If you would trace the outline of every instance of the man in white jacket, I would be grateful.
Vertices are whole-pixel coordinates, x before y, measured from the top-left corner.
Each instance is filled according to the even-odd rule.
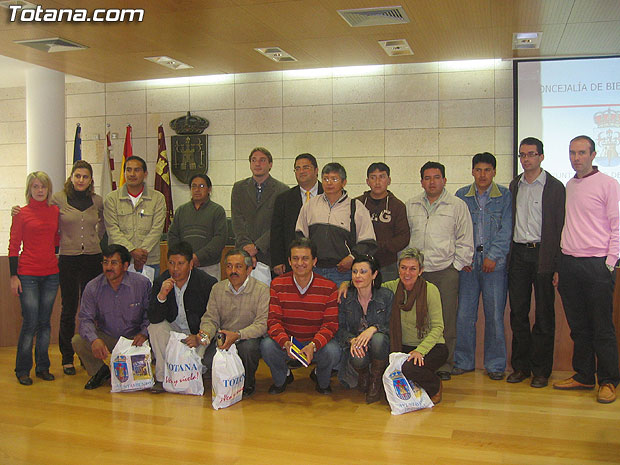
[[[472,264],[474,248],[472,219],[466,204],[462,200],[447,192],[446,187],[445,166],[437,162],[427,161],[420,170],[423,193],[412,198],[406,203],[407,215],[411,232],[409,247],[413,247],[423,251],[425,258],[424,278],[438,287],[441,297],[444,322],[444,337],[449,353],[446,364],[439,369],[437,373],[442,380],[449,380],[453,365],[456,340],[456,327],[459,281],[459,271],[464,267]]]

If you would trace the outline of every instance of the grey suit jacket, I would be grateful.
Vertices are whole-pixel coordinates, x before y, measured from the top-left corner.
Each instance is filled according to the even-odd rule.
[[[271,266],[270,253],[270,238],[271,222],[275,200],[278,194],[289,189],[287,185],[270,176],[265,181],[260,204],[256,200],[256,191],[254,179],[250,177],[235,183],[232,190],[231,199],[231,208],[232,224],[236,247],[242,247],[253,242],[259,250],[257,260]]]

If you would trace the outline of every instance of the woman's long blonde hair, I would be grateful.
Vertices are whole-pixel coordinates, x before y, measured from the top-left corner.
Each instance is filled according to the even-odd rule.
[[[41,171],[35,171],[28,174],[26,182],[26,189],[25,194],[26,202],[29,203],[32,198],[31,189],[32,185],[36,179],[41,181],[48,189],[46,201],[49,203],[49,200],[52,194],[52,182],[49,176],[45,172]]]

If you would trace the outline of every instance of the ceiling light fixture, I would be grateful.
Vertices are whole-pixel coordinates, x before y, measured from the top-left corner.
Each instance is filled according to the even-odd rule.
[[[14,41],[14,43],[30,47],[43,52],[50,53],[73,51],[88,49],[89,47],[80,44],[63,38],[56,37],[54,38],[49,38],[26,40],[22,40]]]
[[[526,49],[539,49],[542,36],[542,32],[529,32],[527,33],[513,33],[513,50]]]
[[[0,1],[0,7],[8,9],[12,6],[16,6],[21,8],[22,9],[36,9],[36,5],[26,1],[22,0],[3,0],[5,1]]]
[[[293,62],[298,61],[297,59],[282,49],[278,47],[268,47],[266,48],[255,48],[254,50],[258,52],[268,58],[276,62]]]
[[[414,54],[411,48],[405,39],[398,39],[394,40],[382,40],[378,41],[379,45],[383,48],[387,55],[392,56],[399,56],[412,55]]]
[[[145,57],[145,60],[147,60],[163,66],[175,70],[190,69],[194,67],[184,63],[180,61],[167,56],[156,56],[154,57]]]

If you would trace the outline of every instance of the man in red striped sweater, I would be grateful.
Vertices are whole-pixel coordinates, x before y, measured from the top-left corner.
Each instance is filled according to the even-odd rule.
[[[322,394],[331,394],[330,381],[332,369],[336,367],[340,361],[341,349],[333,338],[338,329],[337,287],[333,282],[312,272],[317,260],[316,245],[306,238],[300,238],[293,241],[289,248],[289,263],[293,270],[272,280],[270,292],[271,296],[268,318],[268,336],[261,341],[261,352],[264,360],[270,368],[274,383],[269,389],[270,394],[283,393],[287,385],[293,382],[293,375],[287,365],[287,359],[295,359],[291,352],[291,336],[303,345],[302,351],[309,363],[315,362],[316,367],[310,376],[316,384],[316,390]]]

